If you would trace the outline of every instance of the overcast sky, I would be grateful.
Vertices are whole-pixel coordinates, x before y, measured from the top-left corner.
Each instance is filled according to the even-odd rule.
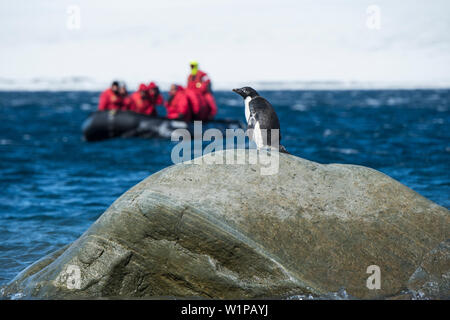
[[[18,79],[44,77],[57,78],[75,76],[84,76],[107,82],[117,77],[131,82],[152,80],[184,83],[188,71],[188,61],[195,58],[216,83],[255,81],[368,81],[382,82],[450,83],[450,0],[369,1],[361,0],[319,0],[237,1],[233,0],[121,1],[66,1],[60,0],[48,1],[0,0],[0,77]],[[380,10],[380,30],[367,27],[368,5],[376,5]],[[74,4],[80,11],[80,29],[72,29],[67,26],[73,16],[67,10]]]

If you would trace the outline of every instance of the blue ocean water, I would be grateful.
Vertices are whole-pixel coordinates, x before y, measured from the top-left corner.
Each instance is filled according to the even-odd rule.
[[[32,262],[74,240],[88,228],[118,196],[149,175],[171,164],[170,155],[174,143],[166,140],[118,139],[94,143],[82,142],[81,124],[96,107],[99,93],[91,92],[0,92],[0,285],[4,284]],[[367,166],[380,170],[441,205],[450,209],[450,90],[372,90],[368,91],[273,91],[261,92],[276,108],[282,127],[283,143],[292,154],[321,163],[347,163]],[[244,120],[243,99],[231,92],[217,92],[216,97],[219,107],[218,118],[226,117]]]

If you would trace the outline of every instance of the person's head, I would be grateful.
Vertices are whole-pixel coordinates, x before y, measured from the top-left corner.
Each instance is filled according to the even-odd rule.
[[[119,91],[119,82],[117,81],[113,81],[111,85],[111,90],[115,93],[117,94]]]
[[[157,96],[159,93],[159,89],[157,85],[153,82],[151,82],[148,86],[148,88],[149,94],[153,97]]]
[[[172,84],[169,91],[169,94],[173,96],[182,88],[180,86],[176,84]]]
[[[143,98],[147,96],[147,93],[148,89],[146,85],[142,83],[139,86],[138,90],[140,94]]]
[[[198,70],[198,62],[194,60],[193,59],[190,63],[191,73],[192,75],[196,75],[196,74]]]
[[[118,92],[122,97],[126,97],[128,94],[127,88],[125,83],[121,83],[119,87]]]

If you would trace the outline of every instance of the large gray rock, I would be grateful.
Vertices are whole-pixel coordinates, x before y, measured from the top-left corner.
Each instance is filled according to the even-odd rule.
[[[124,194],[75,242],[23,271],[4,290],[5,296],[20,292],[27,297],[50,298],[122,297],[179,297],[238,298],[283,297],[293,295],[324,295],[345,288],[349,295],[358,298],[379,298],[395,296],[413,285],[413,275],[421,265],[430,273],[433,269],[429,263],[423,266],[425,256],[450,236],[449,211],[428,200],[391,178],[375,170],[359,166],[335,164],[323,165],[285,154],[279,154],[279,173],[271,175],[261,175],[262,164],[248,164],[248,152],[256,157],[256,150],[238,153],[238,157],[247,164],[211,165],[186,163],[169,167],[147,178]],[[381,289],[369,289],[366,285],[368,276],[367,267],[378,265],[381,273]],[[443,285],[438,297],[449,295]],[[214,154],[229,156],[232,150]],[[80,282],[75,280],[79,270]],[[202,159],[213,159],[211,154]],[[443,278],[435,276],[433,282]]]

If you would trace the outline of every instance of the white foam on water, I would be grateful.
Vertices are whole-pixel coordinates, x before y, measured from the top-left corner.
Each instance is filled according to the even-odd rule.
[[[0,139],[0,145],[8,145],[12,144],[12,141],[8,139]]]
[[[81,105],[81,109],[87,111],[93,110],[95,108],[90,104],[84,103]]]
[[[307,111],[308,109],[309,108],[305,105],[299,102],[295,104],[291,107],[292,110],[299,111]]]
[[[331,135],[332,135],[333,131],[327,128],[328,129],[325,129],[323,133],[323,137],[327,137]]]
[[[332,152],[345,154],[349,155],[350,154],[358,154],[359,152],[358,150],[349,148],[334,148],[330,147],[326,149]]]

